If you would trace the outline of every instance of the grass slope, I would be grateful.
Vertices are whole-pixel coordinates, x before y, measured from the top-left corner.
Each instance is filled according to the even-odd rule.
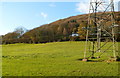
[[[5,76],[117,76],[119,75],[118,68],[118,63],[120,62],[112,62],[108,63],[104,61],[102,62],[84,62],[77,59],[79,59],[83,57],[84,47],[84,42],[53,42],[55,43],[37,44],[17,44],[3,45],[2,48],[3,46],[2,69],[2,75]],[[105,59],[107,59],[109,55],[108,54],[107,58],[105,53],[103,57]]]

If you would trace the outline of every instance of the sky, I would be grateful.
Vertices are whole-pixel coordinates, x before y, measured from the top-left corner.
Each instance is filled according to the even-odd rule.
[[[83,0],[79,1],[81,2],[75,1],[76,2],[72,1],[62,2],[46,1],[44,2],[43,0],[39,2],[32,2],[28,1],[24,2],[18,1],[19,2],[11,1],[10,2],[6,1],[0,2],[0,35],[2,35],[6,34],[10,32],[13,32],[15,28],[19,27],[23,27],[29,30],[34,28],[37,27],[38,27],[44,24],[48,24],[52,22],[72,16],[74,16],[87,13],[88,12],[89,4],[88,6],[89,2],[88,0],[81,1]]]

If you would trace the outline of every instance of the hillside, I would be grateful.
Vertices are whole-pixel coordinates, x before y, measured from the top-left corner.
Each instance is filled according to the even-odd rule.
[[[81,15],[73,16],[63,19],[58,20],[49,24],[46,24],[41,26],[28,31],[18,38],[19,33],[18,35],[16,32],[10,33],[7,34],[3,36],[3,43],[7,44],[8,43],[19,43],[17,42],[22,43],[20,42],[25,43],[42,43],[51,42],[62,41],[77,40],[85,40],[85,30],[82,29],[82,27],[86,27],[87,26],[88,14],[83,14],[85,15]],[[116,22],[116,23],[120,25],[120,12],[115,12]],[[108,26],[109,26],[109,25],[111,22],[112,21],[107,21],[105,25]],[[80,36],[75,36],[73,37],[70,35],[75,34],[78,33],[79,35]],[[118,36],[117,36],[117,40],[120,40],[120,37]],[[101,13],[96,14],[99,16]],[[102,16],[105,18],[106,18],[106,16]],[[120,34],[116,34],[118,35]]]

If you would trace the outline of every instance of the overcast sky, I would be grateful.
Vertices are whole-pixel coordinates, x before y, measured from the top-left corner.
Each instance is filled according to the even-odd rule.
[[[31,0],[23,0],[27,2],[25,2],[17,0],[15,0],[19,2],[15,2],[14,0],[9,0],[9,2],[6,0],[2,0],[2,2],[0,2],[0,35],[3,35],[9,32],[15,31],[14,30],[14,29],[21,26],[27,28],[27,29],[31,29],[37,27],[41,26],[39,25],[47,24],[60,19],[66,18],[72,16],[88,13],[89,5],[89,0],[83,0],[85,1],[81,0],[79,3],[78,0],[75,1],[76,0],[69,0],[69,1],[67,0],[63,2],[59,0],[58,1],[58,2],[53,0],[49,0],[49,2],[46,0],[42,0],[38,2],[39,1],[34,0],[34,2]],[[115,6],[116,5],[115,9],[117,10],[117,2],[120,0],[116,0]]]

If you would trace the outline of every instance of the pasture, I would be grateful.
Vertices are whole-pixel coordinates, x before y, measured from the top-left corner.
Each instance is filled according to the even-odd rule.
[[[23,44],[21,43],[17,44],[13,44],[3,45],[2,48],[2,75],[5,76],[120,76],[120,74],[118,68],[119,62],[112,62],[100,61],[100,60],[104,60],[109,59],[110,56],[112,56],[112,53],[106,53],[100,58],[96,60],[99,60],[99,61],[92,61],[84,62],[79,59],[83,58],[84,50],[84,43],[86,42],[78,41],[80,42],[73,41],[71,42],[57,42],[41,44]]]

